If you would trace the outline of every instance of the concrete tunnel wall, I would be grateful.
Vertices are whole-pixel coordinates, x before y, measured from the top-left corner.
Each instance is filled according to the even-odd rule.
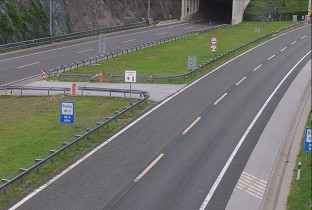
[[[245,9],[250,1],[251,0],[182,0],[182,4],[181,19],[183,21],[187,20],[202,19],[213,20],[211,21],[231,24],[236,24],[240,23],[243,19],[243,14]]]

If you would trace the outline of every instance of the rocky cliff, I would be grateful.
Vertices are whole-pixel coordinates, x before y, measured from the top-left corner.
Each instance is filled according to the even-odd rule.
[[[138,22],[147,19],[147,0],[52,0],[53,22],[53,34],[56,35],[93,29],[102,28]],[[49,35],[49,0],[0,0],[0,43],[14,42],[29,39],[33,39],[41,37],[45,37]],[[180,17],[181,9],[181,0],[151,0],[151,18],[156,21],[171,19]]]
[[[147,19],[147,0],[63,0],[65,4],[67,12],[69,13],[71,22],[73,27],[74,31],[79,31],[91,29],[115,26],[119,24],[127,24],[142,21],[142,18]],[[151,0],[151,17],[155,20],[165,20],[173,18],[179,18],[181,11],[181,0]]]

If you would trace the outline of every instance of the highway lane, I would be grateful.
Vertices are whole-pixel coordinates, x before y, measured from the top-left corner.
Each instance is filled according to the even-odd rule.
[[[252,120],[275,88],[296,63],[311,49],[310,34],[305,41],[298,42],[296,48],[292,43],[308,31],[297,33],[292,33],[272,42],[270,46],[261,47],[244,57],[248,57],[252,54],[261,52],[261,57],[265,54],[265,59],[252,58],[255,63],[254,67],[258,67],[257,60],[264,64],[254,72],[254,68],[246,63],[234,62],[221,70],[224,76],[234,70],[245,69],[246,74],[228,89],[218,100],[208,103],[207,109],[198,115],[196,119],[200,119],[196,124],[190,123],[191,127],[186,134],[181,133],[175,145],[167,151],[162,152],[163,156],[152,169],[127,192],[111,209],[199,209],[208,193],[212,192],[213,186],[227,161]],[[268,105],[254,127],[250,131],[225,175],[210,198],[207,206],[203,204],[203,209],[224,209],[236,183],[263,129],[281,98],[291,82],[307,61],[312,58],[310,53],[285,82]],[[289,50],[281,50],[285,43]]]
[[[59,176],[32,193],[17,205],[22,209],[103,209],[118,201],[113,208],[120,209],[187,209],[198,209],[207,195],[235,146],[265,101],[286,74],[311,48],[311,31],[308,26],[275,39],[255,49],[232,61],[187,87],[159,105],[125,129],[114,136],[77,162]],[[217,208],[222,206],[235,183],[241,172],[240,168],[248,158],[248,151],[251,150],[275,106],[273,102],[266,113],[252,132],[247,136],[245,152],[239,153],[239,161],[234,160],[234,172],[230,174],[230,178],[225,178],[229,183],[219,185],[214,195],[220,192],[222,196],[212,197],[210,205]],[[159,161],[141,179],[137,180],[142,171],[158,157]],[[202,117],[186,133],[182,134],[198,117]],[[307,34],[306,39],[300,39]],[[287,50],[280,51],[286,46]],[[296,45],[291,43],[297,40]],[[275,103],[279,100],[277,96]],[[252,141],[248,140],[251,136]],[[126,194],[119,200],[124,193]]]
[[[15,52],[12,53],[0,54],[0,85],[12,82],[21,79],[39,74],[41,68],[49,69],[72,63],[81,60],[97,56],[98,54],[98,37],[91,37],[82,39],[54,44],[41,47],[28,49]],[[181,34],[199,29],[210,27],[210,25],[206,22],[201,22],[199,23],[185,23],[166,26],[144,28],[107,34],[106,39],[106,51],[109,52],[115,51],[119,49],[123,49],[140,44],[161,39],[163,38]]]

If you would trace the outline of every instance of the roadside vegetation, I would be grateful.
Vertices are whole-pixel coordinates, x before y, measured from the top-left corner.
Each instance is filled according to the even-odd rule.
[[[118,98],[86,97],[55,96],[47,97],[30,97],[0,96],[0,146],[1,150],[0,157],[0,179],[5,178],[14,172],[48,152],[69,139],[75,134],[82,134],[86,128],[94,126],[96,122],[111,116],[113,112],[120,109],[128,104],[129,100]],[[188,55],[197,56],[197,63],[199,64],[208,60],[214,56],[210,51],[210,37],[218,37],[218,54],[238,46],[257,37],[293,24],[293,22],[271,22],[267,23],[251,22],[244,23],[207,33],[193,36],[142,50],[100,62],[100,65],[90,65],[71,71],[73,73],[97,74],[102,71],[106,74],[110,73],[123,75],[125,69],[136,70],[138,75],[154,75],[158,76],[180,74],[187,71],[187,59]],[[0,197],[0,209],[53,173],[72,161],[76,157],[107,137],[153,104],[151,101],[126,115],[115,123],[110,124],[109,128],[104,128],[99,132],[91,136],[89,140],[82,141],[79,145],[72,148],[35,172],[23,179],[22,183],[18,182],[6,190],[6,194]],[[63,127],[59,120],[59,101],[75,101],[76,121],[72,127],[67,125]],[[184,79],[165,81],[167,83],[188,83],[211,69],[250,48],[258,44],[258,42],[223,58],[197,73]],[[255,28],[261,28],[261,34],[255,34]],[[105,78],[105,82],[112,80]]]
[[[307,157],[307,153],[303,150],[304,146],[304,134],[301,143],[300,151],[297,157],[297,163],[301,162],[302,163],[301,172],[301,176],[300,180],[296,180],[297,172],[297,165],[296,167],[293,172],[295,172],[293,174],[290,192],[287,203],[287,210],[292,210],[296,209],[305,210],[309,210],[311,209],[312,201],[312,184],[311,180],[312,174],[312,163],[311,152],[309,152]],[[311,116],[309,116],[307,121],[306,126],[311,128]]]
[[[74,97],[57,95],[59,96],[38,96],[30,97],[8,96],[0,96],[0,146],[1,150],[0,155],[0,179],[4,179],[21,168],[27,168],[28,164],[48,153],[52,149],[59,148],[63,142],[70,142],[74,140],[74,134],[84,134],[86,128],[95,127],[95,123],[101,121],[105,121],[105,118],[114,115],[114,111],[120,110],[124,107],[129,105],[129,99],[102,97]],[[0,209],[3,207],[30,187],[38,183],[50,174],[67,164],[74,158],[82,153],[111,134],[150,106],[152,102],[148,100],[147,104],[142,104],[132,112],[128,113],[111,124],[107,127],[103,128],[98,132],[92,135],[86,140],[80,142],[78,146],[74,146],[65,153],[60,155],[51,162],[40,168],[39,171],[32,174],[23,179],[23,183],[17,182],[14,187],[9,187],[4,195],[0,195]],[[72,125],[60,123],[60,101],[75,101],[75,123]]]
[[[138,76],[168,76],[180,74],[188,71],[187,66],[188,56],[197,56],[197,65],[198,65],[214,57],[240,45],[261,36],[288,26],[294,23],[290,21],[288,22],[281,21],[269,22],[256,22],[246,21],[240,24],[213,31],[208,33],[200,34],[148,48],[121,56],[99,62],[95,65],[89,65],[83,66],[71,71],[66,72],[66,74],[98,74],[102,71],[104,75],[104,82],[123,82],[123,80],[114,79],[114,80],[107,78],[107,74],[124,75],[124,70],[136,70]],[[177,83],[181,84],[190,82],[200,75],[231,58],[256,45],[266,40],[262,40],[257,43],[251,45],[243,49],[222,58],[206,68],[195,74],[182,79],[163,81],[153,81],[156,83]],[[214,55],[210,50],[210,38],[217,37],[218,41],[217,46],[218,48]],[[256,34],[255,31],[256,28],[260,28],[260,33]],[[59,79],[62,81],[74,81],[70,79]],[[143,82],[147,81],[139,81]]]

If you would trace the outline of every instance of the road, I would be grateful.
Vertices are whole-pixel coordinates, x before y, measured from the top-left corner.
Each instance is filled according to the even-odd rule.
[[[63,65],[67,65],[81,60],[97,56],[98,54],[98,37],[91,37],[82,39],[54,44],[41,47],[17,51],[12,53],[0,54],[0,85],[2,85],[39,74],[41,68],[49,69],[58,67]],[[163,38],[178,35],[200,29],[211,27],[209,23],[205,22],[193,23],[184,23],[172,25],[157,27],[141,28],[130,31],[125,31],[109,34],[106,35],[106,52],[111,52],[119,49],[124,49],[144,43],[159,40]]]
[[[162,102],[90,152],[61,173],[24,198],[12,208],[29,209],[175,209],[224,209],[247,161],[263,130],[278,103],[294,78],[311,57],[311,31],[310,25],[275,38],[223,65],[212,72],[196,81]]]

